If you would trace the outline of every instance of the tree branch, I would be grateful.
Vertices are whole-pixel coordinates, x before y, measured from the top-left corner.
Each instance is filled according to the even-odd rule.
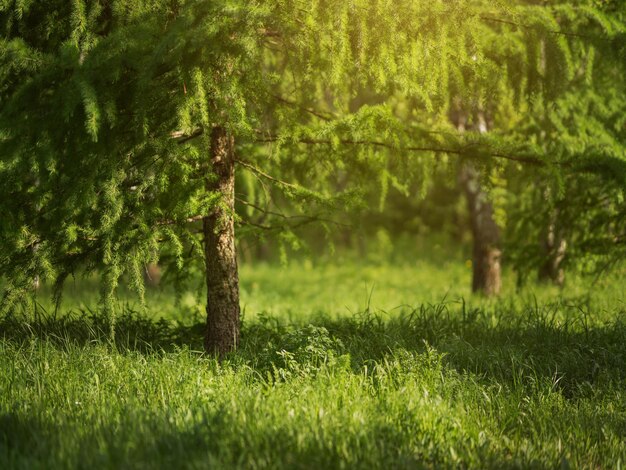
[[[185,134],[181,131],[172,132],[171,137],[177,141],[177,143],[181,145],[193,139],[203,135],[204,131],[202,128],[195,129],[191,134]]]
[[[423,152],[442,153],[463,156],[471,156],[472,153],[477,153],[476,149],[476,145],[468,146],[461,148],[451,148],[428,146],[417,146],[397,147],[387,143],[379,141],[355,140],[343,139],[338,142],[343,145],[366,145],[385,148],[399,151],[414,152]],[[545,162],[536,157],[529,156],[505,154],[500,152],[487,152],[487,156],[504,159],[539,166],[544,166]],[[331,145],[334,143],[329,140],[304,138],[297,140],[297,143],[313,145]],[[270,137],[257,139],[256,142],[261,143],[270,143],[278,141],[278,137]]]
[[[260,176],[276,184],[296,190],[300,191],[304,189],[298,186],[276,178],[264,172],[260,169],[249,163],[240,159],[236,159],[235,162],[255,173]]]
[[[200,221],[205,217],[201,215],[197,215],[197,216],[190,217],[184,220],[185,221],[169,220],[161,220],[156,222],[156,226],[176,225],[180,223],[181,222],[187,223],[191,223]]]
[[[295,107],[313,115],[318,118],[328,122],[332,120],[335,116],[331,113],[326,113],[327,115],[321,114],[323,113],[312,108],[308,108],[300,105],[296,102],[277,95],[272,95],[271,96],[278,101],[285,104]]]
[[[544,31],[549,34],[566,36],[569,37],[574,37],[584,39],[601,39],[600,37],[596,37],[582,34],[559,30],[543,29],[537,26],[514,22],[514,21],[480,15],[480,19],[487,22],[492,22],[510,25],[513,26],[524,29],[529,29],[541,31]]]
[[[322,217],[318,215],[311,216],[303,215],[287,215],[265,209],[254,204],[244,200],[240,198],[236,198],[237,201],[256,210],[265,214],[276,216],[286,220],[300,219],[304,219],[303,222],[324,222],[343,227],[350,227],[350,225],[339,222],[335,220]],[[302,224],[301,221],[296,227]]]

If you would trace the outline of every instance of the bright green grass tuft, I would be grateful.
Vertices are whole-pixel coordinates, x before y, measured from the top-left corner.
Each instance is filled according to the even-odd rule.
[[[284,268],[262,265],[242,270],[242,303],[247,307],[240,349],[221,365],[200,353],[202,337],[201,298],[194,293],[184,294],[178,305],[167,291],[150,293],[145,313],[134,303],[122,304],[115,343],[108,342],[103,321],[79,305],[95,307],[98,295],[75,288],[58,314],[41,305],[34,314],[16,313],[0,321],[0,468],[410,468],[433,467],[510,468],[616,468],[626,463],[626,312],[623,273],[590,288],[575,280],[563,294],[553,289],[528,290],[515,296],[512,286],[499,302],[470,297],[466,289],[469,275],[465,266],[293,266]]]

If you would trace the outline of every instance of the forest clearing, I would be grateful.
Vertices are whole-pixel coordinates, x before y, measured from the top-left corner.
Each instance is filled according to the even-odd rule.
[[[0,2],[0,468],[594,468],[622,468],[626,452],[626,0],[4,0]]]
[[[246,304],[244,318],[241,344],[235,355],[221,363],[202,354],[203,318],[197,296],[186,293],[177,309],[171,293],[148,294],[149,316],[142,315],[134,304],[123,305],[115,345],[108,344],[106,328],[91,312],[78,310],[84,300],[89,305],[98,299],[67,299],[77,310],[56,315],[42,309],[35,318],[5,318],[0,325],[4,336],[0,348],[2,418],[0,440],[5,447],[0,462],[3,468],[208,468],[408,468],[435,467],[518,468],[618,468],[624,462],[626,342],[623,271],[588,292],[584,282],[559,295],[551,288],[464,303],[448,284],[451,270],[462,280],[469,280],[469,270],[461,264],[443,269],[424,263],[417,266],[321,266],[308,270],[295,261],[293,266],[265,266],[243,270],[242,306]],[[399,298],[407,304],[390,309]]]

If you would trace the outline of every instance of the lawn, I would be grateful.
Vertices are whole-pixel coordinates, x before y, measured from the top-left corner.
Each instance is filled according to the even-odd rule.
[[[43,292],[36,307],[0,319],[0,468],[508,468],[618,468],[626,462],[626,274],[621,270],[597,281],[571,278],[563,291],[531,285],[516,293],[513,276],[499,300],[488,300],[469,295],[469,268],[463,263],[408,262],[392,265],[349,262],[332,264],[293,261],[287,266],[263,264],[243,267],[241,275],[244,316],[240,349],[221,364],[202,353],[202,292],[191,290],[176,297],[169,289],[148,291],[145,307],[122,288],[115,342],[109,342],[103,322],[97,315],[97,285],[85,280],[70,284],[62,307],[56,313]]]

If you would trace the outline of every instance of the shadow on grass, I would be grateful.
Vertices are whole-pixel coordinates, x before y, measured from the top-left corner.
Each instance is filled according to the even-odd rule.
[[[498,304],[490,309],[466,309],[464,304],[458,306],[442,304],[426,305],[392,315],[367,312],[335,321],[321,316],[312,325],[297,327],[283,325],[270,317],[264,317],[244,330],[240,354],[256,369],[262,372],[288,366],[289,361],[299,363],[323,363],[329,359],[329,352],[335,357],[347,355],[355,372],[406,351],[420,354],[433,350],[440,354],[445,365],[463,374],[470,374],[486,382],[523,386],[548,380],[568,398],[593,393],[595,385],[608,385],[626,381],[626,324],[623,319],[626,312],[618,311],[610,323],[594,324],[579,306],[557,302],[543,306],[529,305],[519,311]],[[569,319],[557,320],[565,315]]]
[[[12,449],[15,453],[26,454],[33,452],[37,447],[39,441],[42,436],[47,434],[46,430],[47,426],[43,425],[40,421],[35,418],[26,418],[14,413],[0,414],[0,448]]]
[[[196,413],[191,421],[178,422],[132,411],[109,421],[98,417],[86,418],[75,431],[69,453],[66,433],[70,429],[56,423],[49,417],[42,420],[13,414],[0,415],[0,466],[6,468],[304,468],[571,468],[560,452],[547,447],[540,455],[536,449],[517,446],[514,441],[504,445],[488,439],[478,445],[474,437],[443,417],[434,428],[420,416],[412,413],[395,414],[392,419],[373,419],[357,431],[347,432],[342,425],[325,427],[322,433],[311,432],[296,421],[260,427],[251,419],[243,422],[222,406]],[[593,442],[602,442],[607,426],[614,428],[616,435],[624,431],[625,423],[621,416],[598,414],[591,409],[577,413],[576,424],[585,427],[586,436]],[[575,448],[573,457],[588,462],[597,460],[600,469],[608,458],[600,454],[587,456],[584,445]],[[572,422],[565,410],[555,410],[552,416],[555,421]]]
[[[395,426],[382,423],[373,423],[357,433],[351,434],[342,429],[329,429],[325,438],[299,435],[301,429],[281,426],[259,432],[252,422],[245,425],[229,417],[227,410],[218,409],[193,422],[178,427],[154,418],[122,417],[120,424],[105,421],[83,422],[70,453],[63,446],[62,432],[67,431],[56,423],[12,414],[0,415],[0,465],[5,468],[267,468],[341,468],[347,465],[351,468],[380,468],[383,461],[386,468],[453,468],[449,449],[450,445],[458,446],[461,459],[468,461],[472,458],[478,460],[484,468],[503,468],[503,464],[510,463],[510,454],[493,454],[486,445],[481,453],[463,448],[462,436],[449,436],[453,440],[444,446],[433,445],[416,450],[414,443],[428,436],[427,430],[420,429],[419,420],[410,419]],[[346,448],[353,450],[347,456]]]
[[[280,371],[294,367],[313,372],[338,357],[356,373],[361,373],[363,369],[403,351],[419,354],[434,350],[441,355],[444,364],[460,373],[469,373],[482,380],[504,384],[519,385],[550,379],[567,398],[593,392],[593,385],[619,383],[626,379],[626,325],[623,321],[624,312],[618,312],[611,323],[591,325],[586,315],[571,315],[569,320],[556,321],[566,306],[559,302],[542,306],[532,305],[517,310],[497,305],[489,309],[466,309],[465,305],[443,304],[426,305],[394,314],[364,312],[340,320],[318,317],[310,325],[283,324],[273,317],[261,315],[254,322],[244,325],[239,350],[228,358],[232,366],[245,365],[259,372],[261,377],[280,376]],[[40,314],[34,318],[8,316],[0,319],[0,339],[18,343],[39,339],[63,346],[68,343],[82,345],[97,343],[109,344],[107,323],[91,311],[59,317]],[[156,321],[129,309],[116,320],[115,348],[120,353],[135,351],[146,354],[157,354],[175,351],[184,347],[201,350],[205,326],[201,323],[185,325],[162,319]]]
[[[538,458],[536,448],[495,442],[471,443],[462,428],[441,419],[433,430],[421,415],[391,409],[392,416],[374,416],[366,426],[347,432],[341,421],[335,427],[315,428],[310,433],[289,419],[260,427],[254,419],[240,420],[226,405],[205,407],[180,420],[165,419],[130,407],[109,420],[98,414],[83,417],[78,428],[54,422],[54,416],[23,416],[9,411],[0,415],[0,468],[34,467],[119,468],[128,462],[142,462],[146,467],[161,468],[184,467],[275,467],[296,468],[381,467],[381,461],[389,468],[471,467],[486,468],[563,466],[558,452],[548,451]],[[288,325],[266,315],[243,327],[240,349],[228,359],[233,367],[250,367],[261,376],[279,381],[300,373],[312,376],[332,364],[358,374],[374,370],[375,365],[398,359],[401,368],[403,356],[436,355],[447,369],[490,384],[521,389],[535,382],[551,382],[567,398],[580,398],[615,387],[623,388],[626,371],[626,327],[617,311],[616,320],[608,324],[591,324],[584,315],[556,321],[563,312],[563,304],[512,310],[496,306],[489,310],[469,310],[462,306],[439,304],[392,314],[366,312],[338,320],[320,317],[309,325]],[[17,344],[45,341],[62,348],[69,344],[88,347],[92,344],[109,344],[107,323],[89,311],[60,317],[40,314],[35,318],[11,316],[0,319],[0,340]],[[117,320],[116,353],[165,354],[183,347],[201,349],[204,324],[186,325],[148,318],[129,310]],[[571,408],[535,407],[550,415],[547,419],[519,412],[516,393],[508,399],[514,410],[502,410],[502,432],[516,438],[518,431],[561,438],[557,430],[538,431],[536,427],[571,422]],[[603,443],[606,433],[617,437],[626,434],[626,421],[621,413],[585,406],[578,408],[573,427],[585,430],[585,438],[591,443]],[[607,463],[611,458],[599,452],[592,460]],[[578,448],[578,458],[586,457],[584,445]],[[450,455],[450,447],[455,446],[458,462]],[[414,373],[406,368],[406,377]]]
[[[202,350],[205,327],[201,322],[188,325],[162,319],[153,319],[131,309],[127,309],[115,319],[115,336],[112,342],[110,335],[110,325],[104,317],[92,311],[83,310],[76,312],[71,312],[58,316],[41,310],[32,315],[16,314],[0,318],[0,339],[17,343],[29,342],[34,339],[48,341],[59,346],[69,344],[83,346],[95,343],[114,345],[119,352],[135,351],[145,353],[171,352],[181,347],[188,347],[195,350]]]

